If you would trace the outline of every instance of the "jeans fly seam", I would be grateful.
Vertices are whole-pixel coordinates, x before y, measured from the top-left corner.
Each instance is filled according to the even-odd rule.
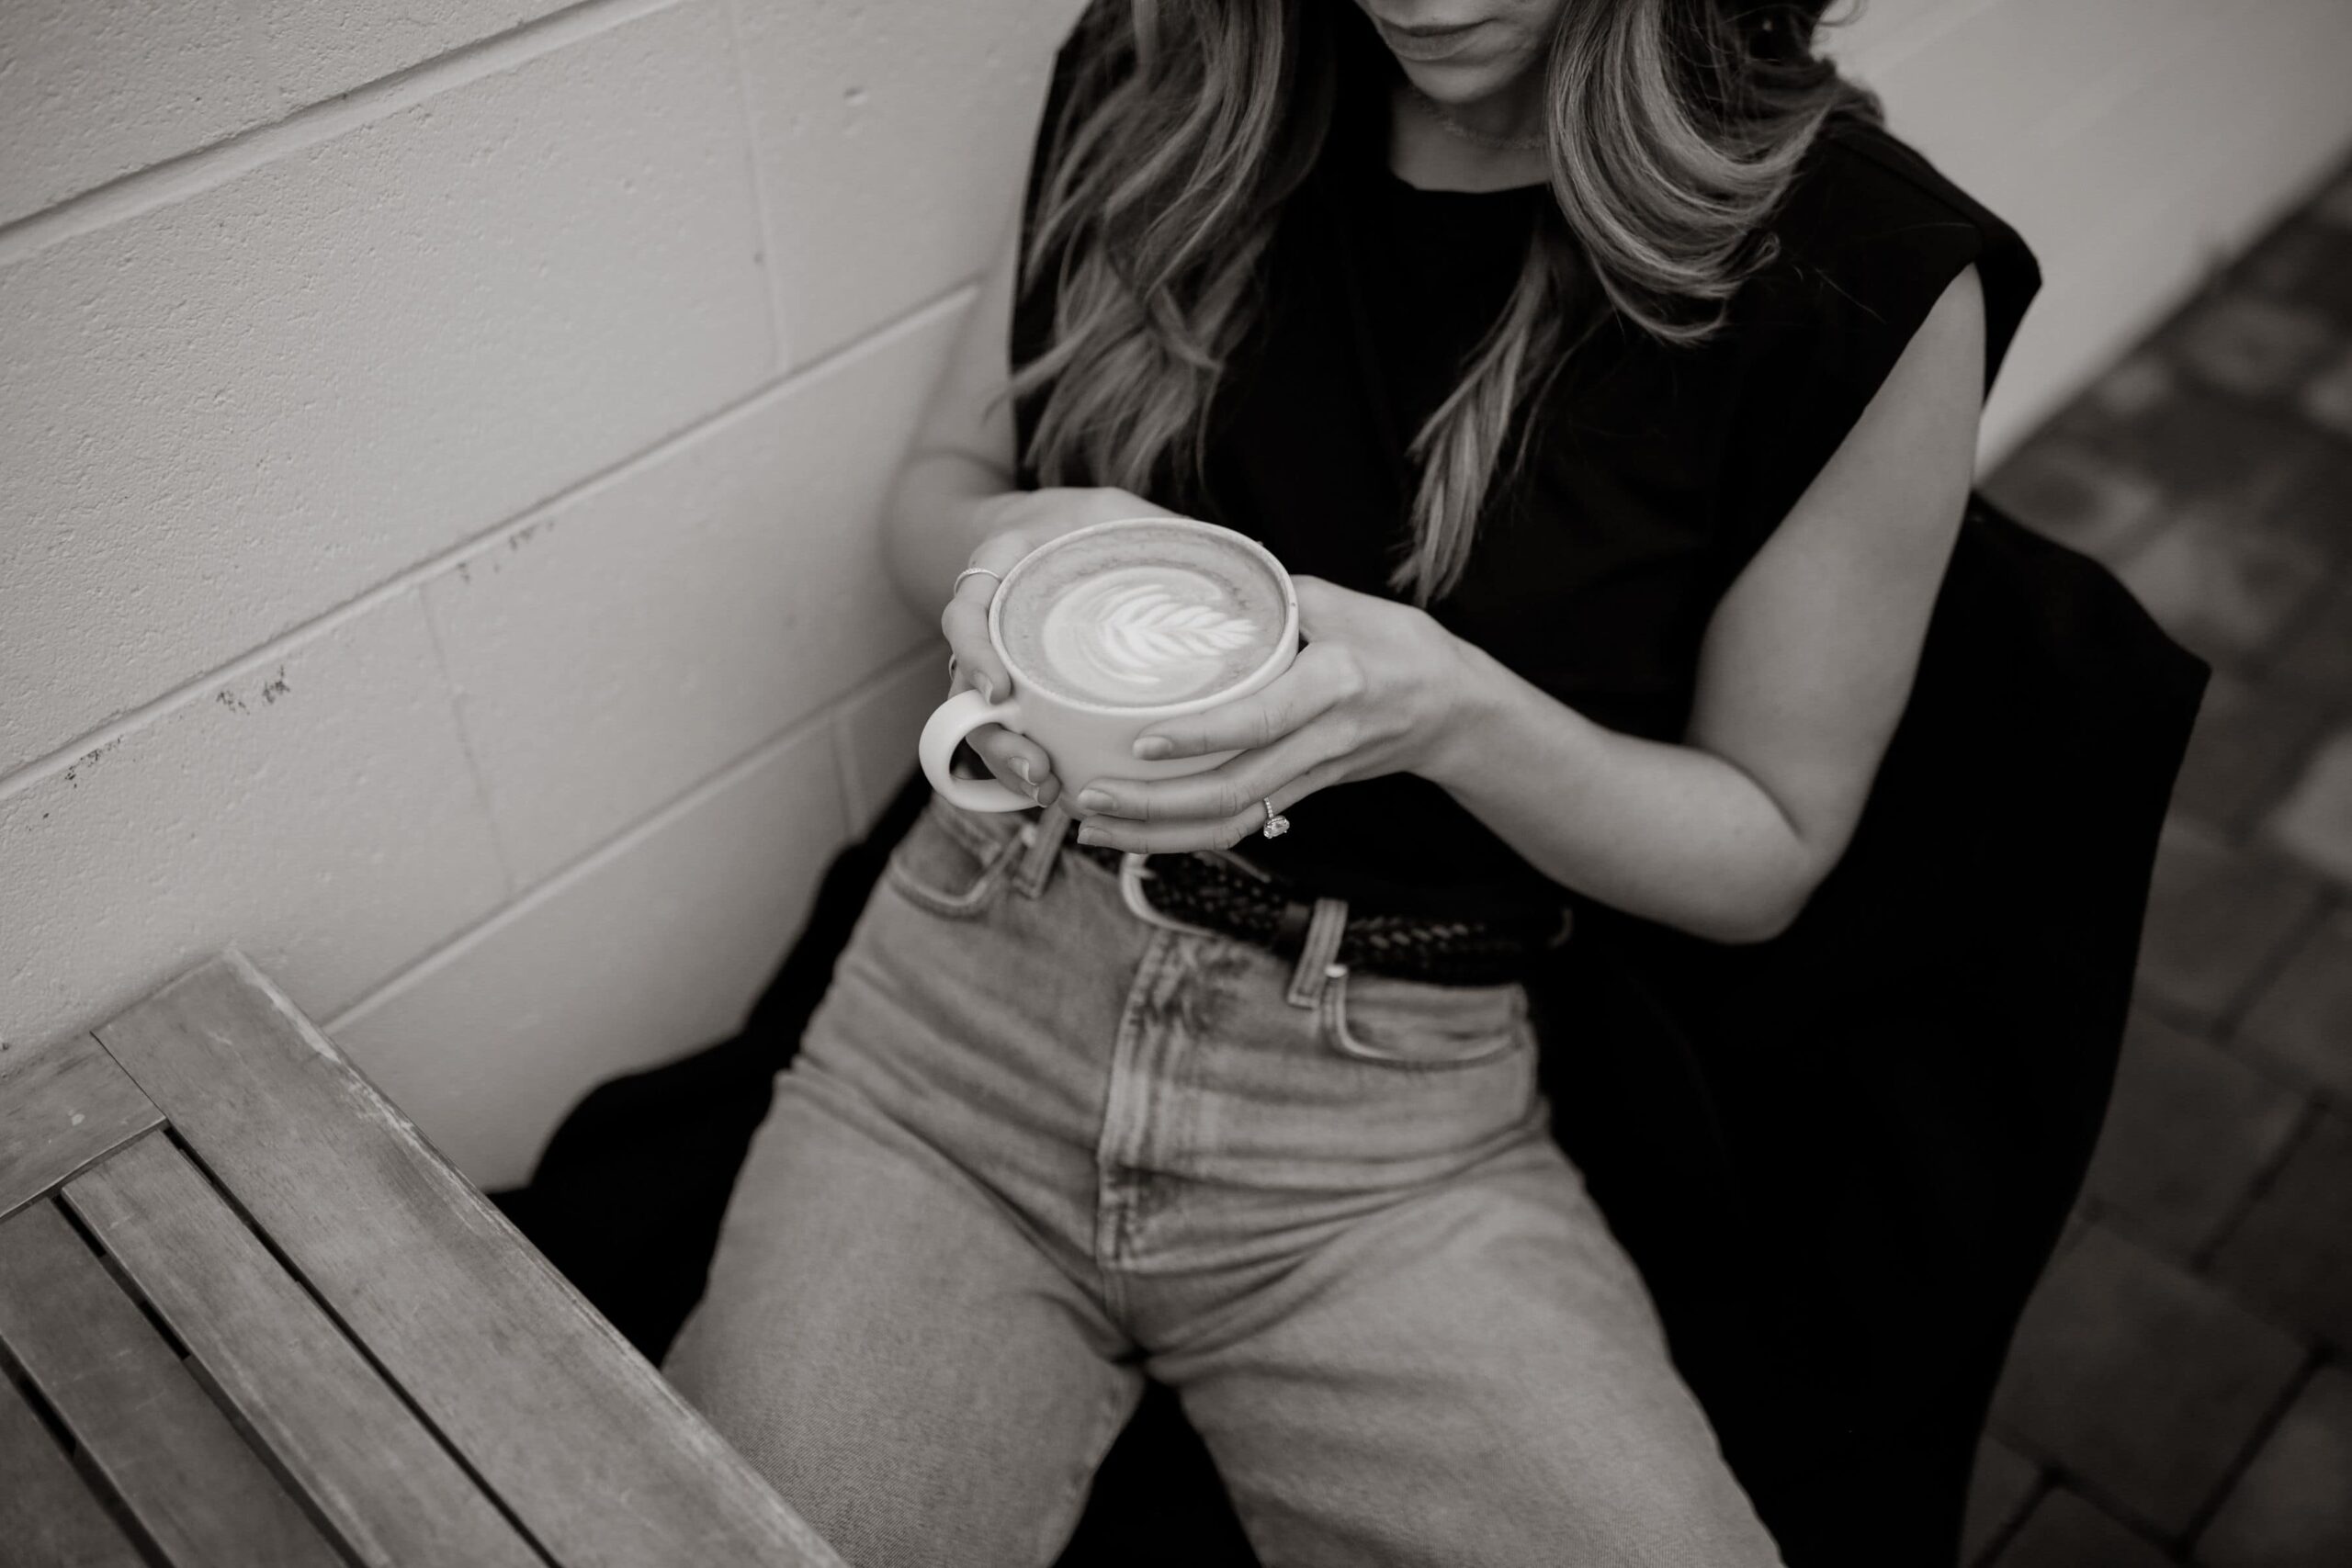
[[[1115,1317],[1124,1317],[1128,1308],[1121,1268],[1131,1244],[1132,1196],[1121,1176],[1136,1159],[1148,1127],[1148,1019],[1159,1010],[1155,1000],[1166,984],[1175,951],[1170,932],[1155,932],[1136,967],[1122,1009],[1105,1095],[1103,1122],[1096,1148],[1097,1198],[1094,1251],[1105,1303]]]

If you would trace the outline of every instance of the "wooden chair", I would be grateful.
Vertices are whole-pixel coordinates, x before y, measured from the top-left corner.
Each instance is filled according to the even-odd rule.
[[[839,1565],[839,1558],[257,970],[233,953],[193,971],[96,1031],[50,1048],[0,1050],[0,1564],[489,1564],[521,1568],[713,1564]]]

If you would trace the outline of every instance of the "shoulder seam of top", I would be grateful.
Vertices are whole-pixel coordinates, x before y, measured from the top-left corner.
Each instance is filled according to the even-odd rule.
[[[1970,194],[1891,131],[1872,121],[1825,127],[1817,144],[1851,153],[1913,190],[1958,214],[1973,227],[1981,227],[1981,217],[2001,221]]]

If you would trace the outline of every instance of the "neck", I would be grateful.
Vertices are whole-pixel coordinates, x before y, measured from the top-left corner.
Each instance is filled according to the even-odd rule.
[[[1489,139],[1502,141],[1523,140],[1540,133],[1543,128],[1542,71],[1529,68],[1519,73],[1500,87],[1479,97],[1443,106],[1455,123]]]
[[[1389,164],[1393,172],[1407,183],[1422,188],[1486,191],[1542,183],[1549,173],[1546,155],[1540,147],[1491,146],[1484,143],[1532,139],[1541,128],[1540,106],[1523,80],[1505,91],[1460,105],[1438,106],[1424,98],[1407,83],[1399,82],[1390,99]]]

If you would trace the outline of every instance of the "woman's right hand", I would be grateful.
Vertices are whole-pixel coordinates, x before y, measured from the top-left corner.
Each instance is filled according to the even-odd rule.
[[[1002,578],[1024,556],[1053,538],[1098,523],[1136,517],[1175,514],[1125,490],[1104,487],[1011,491],[978,502],[973,526],[983,537],[967,563],[978,570],[958,584],[940,618],[956,672],[950,693],[971,687],[995,702],[1011,693],[1012,680],[989,637],[989,610]],[[998,779],[1046,807],[1054,803],[1061,788],[1041,747],[997,724],[974,729],[967,743]]]

